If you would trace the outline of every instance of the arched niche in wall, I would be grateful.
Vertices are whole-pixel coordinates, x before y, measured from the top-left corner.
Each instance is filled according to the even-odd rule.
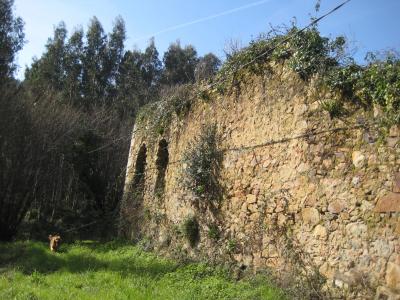
[[[157,175],[155,187],[155,193],[156,195],[160,195],[164,193],[165,187],[165,177],[167,168],[169,161],[168,143],[165,139],[161,139],[159,143],[158,147],[156,163],[157,171]]]
[[[137,157],[135,167],[135,172],[133,180],[132,189],[135,196],[141,196],[143,193],[144,189],[145,175],[146,163],[147,153],[147,149],[145,144],[143,144],[140,148]]]

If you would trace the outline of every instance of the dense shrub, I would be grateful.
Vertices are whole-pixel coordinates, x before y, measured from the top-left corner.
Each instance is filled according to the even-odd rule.
[[[198,242],[200,237],[199,224],[196,218],[194,217],[189,217],[183,222],[182,229],[183,233],[185,237],[189,242],[192,247],[194,247],[197,243]]]
[[[290,67],[304,79],[309,79],[313,74],[324,72],[329,68],[338,64],[338,58],[342,52],[345,41],[343,37],[339,37],[332,41],[328,38],[322,37],[316,27],[301,32],[295,26],[286,34],[293,37],[288,41],[287,46],[290,57],[288,62]]]
[[[357,82],[362,75],[363,68],[352,61],[347,65],[341,66],[337,66],[331,69],[324,75],[323,80],[325,84],[333,90],[339,92],[342,96],[351,100],[355,100],[354,89]]]
[[[378,105],[382,107],[385,113],[386,123],[389,124],[400,123],[400,61],[398,57],[394,56],[389,56],[383,59],[376,59],[374,56],[369,62],[369,64],[363,67],[351,62],[349,65],[335,67],[329,70],[324,77],[324,82],[331,90],[338,91],[344,96],[343,98],[362,105],[368,109],[374,105]]]
[[[362,102],[368,105],[377,104],[384,108],[388,120],[394,123],[400,123],[400,62],[399,58],[389,57],[384,60],[377,60],[373,61],[366,67],[362,73],[362,75],[356,84],[355,92]]]
[[[327,100],[323,101],[321,105],[322,109],[323,109],[328,112],[331,119],[334,118],[341,116],[343,114],[344,110],[342,102],[335,100],[329,99],[331,100]]]
[[[197,138],[189,145],[184,154],[184,160],[188,164],[184,172],[184,183],[197,197],[199,199],[210,201],[214,201],[219,200],[221,190],[218,181],[221,158],[221,152],[218,151],[217,146],[217,131],[215,125],[208,125],[203,128],[199,137]]]

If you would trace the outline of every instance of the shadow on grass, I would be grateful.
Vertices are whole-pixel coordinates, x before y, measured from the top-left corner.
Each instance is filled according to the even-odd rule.
[[[34,272],[45,274],[56,272],[84,273],[85,272],[107,271],[119,273],[122,277],[137,276],[142,276],[154,278],[159,277],[176,270],[177,265],[167,261],[159,260],[154,257],[139,250],[131,248],[127,249],[127,245],[120,242],[112,242],[104,244],[93,242],[80,242],[77,244],[78,248],[73,245],[64,246],[58,253],[52,253],[43,244],[37,243],[14,242],[16,243],[10,243],[0,244],[0,274],[6,270],[12,268],[17,269],[23,273],[28,275]],[[106,253],[110,251],[115,251],[115,253]]]

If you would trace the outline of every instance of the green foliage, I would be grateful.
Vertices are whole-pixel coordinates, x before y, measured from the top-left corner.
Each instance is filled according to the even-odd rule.
[[[235,252],[237,248],[237,244],[236,240],[232,239],[231,239],[227,241],[226,248],[227,252],[231,254]]]
[[[382,61],[376,59],[370,63],[364,71],[360,79],[356,85],[356,93],[362,102],[368,104],[376,104],[382,106],[385,112],[387,119],[398,124],[400,123],[400,59],[397,57],[389,57]]]
[[[302,31],[294,25],[290,27],[282,30],[278,29],[273,29],[269,32],[250,42],[249,46],[228,56],[227,60],[223,65],[217,75],[216,81],[227,82],[230,84],[241,79],[245,73],[257,74],[258,75],[262,74],[267,70],[265,63],[269,61],[276,61],[287,60],[288,65],[305,80],[309,79],[313,74],[324,72],[331,67],[336,66],[343,55],[345,43],[344,37],[339,37],[332,41],[328,38],[321,36],[317,28],[313,27]],[[221,84],[226,88],[226,84]]]
[[[289,36],[293,36],[287,43],[287,51],[290,53],[290,57],[288,61],[289,66],[304,79],[309,79],[313,74],[325,72],[330,67],[337,65],[337,59],[333,56],[342,52],[345,41],[343,37],[338,37],[336,40],[332,41],[328,38],[321,36],[317,28],[315,27],[301,32],[298,28],[294,27],[286,33]]]
[[[343,115],[344,110],[342,102],[341,102],[337,100],[331,100],[333,99],[329,100],[326,100],[322,102],[321,107],[328,112],[331,119],[338,117],[339,117],[342,115]]]
[[[265,62],[268,61],[269,57],[268,55],[260,55],[271,50],[275,43],[278,39],[273,38],[269,39],[263,39],[255,40],[250,42],[249,46],[228,56],[227,60],[222,66],[217,75],[216,82],[224,80],[230,83],[236,78],[247,71],[251,73],[262,74],[265,69]],[[224,94],[224,90],[226,87],[226,83],[221,85],[217,85],[216,90],[219,94]],[[239,67],[241,69],[239,72]]]
[[[177,116],[181,118],[185,117],[189,111],[191,107],[192,101],[190,93],[189,86],[184,85],[186,86],[181,86],[176,88],[174,93],[169,100]]]
[[[190,45],[186,46],[182,48],[179,41],[171,44],[168,49],[165,53],[163,58],[164,66],[163,78],[162,79],[163,83],[170,85],[193,83],[195,79],[195,70],[198,60],[196,51],[194,47]]]
[[[184,174],[184,182],[187,187],[192,190],[199,200],[200,199],[210,201],[218,201],[220,198],[221,189],[218,181],[221,158],[221,154],[218,150],[218,145],[217,130],[215,125],[208,125],[203,127],[200,136],[193,141],[188,147],[184,153],[184,159],[187,163],[187,167],[183,170]]]
[[[198,95],[200,98],[201,99],[206,102],[210,101],[211,98],[209,92],[206,90],[201,90],[198,94]]]
[[[209,238],[216,241],[217,240],[220,238],[220,232],[218,226],[214,224],[213,224],[209,226],[208,233],[207,233]]]
[[[8,78],[12,76],[16,68],[16,65],[14,61],[15,56],[18,51],[22,49],[24,43],[24,39],[25,35],[23,31],[24,24],[23,20],[19,17],[14,16],[13,9],[14,0],[0,0],[0,14],[1,18],[0,25],[0,80],[1,84]]]
[[[337,66],[331,69],[324,75],[323,80],[325,84],[333,90],[342,93],[343,97],[347,98],[351,100],[355,100],[354,90],[355,86],[362,76],[363,68],[352,61],[351,60],[350,64],[342,66]]]
[[[181,265],[174,261],[161,258],[151,253],[143,251],[140,247],[116,241],[103,244],[90,241],[79,241],[73,244],[63,244],[59,253],[51,253],[48,249],[48,245],[42,243],[28,242],[5,243],[0,246],[0,299],[54,299],[63,298],[90,299],[218,299],[284,299],[284,293],[273,286],[267,277],[255,279],[249,277],[239,281],[233,281],[228,272],[220,267],[210,266],[206,264],[192,263]]]
[[[199,224],[196,218],[194,217],[189,217],[183,222],[182,226],[182,230],[185,237],[193,248],[196,245],[200,238],[200,235]]]
[[[378,105],[382,107],[385,113],[385,122],[389,125],[400,122],[400,61],[398,57],[394,56],[389,56],[382,60],[379,60],[373,57],[368,65],[364,67],[359,66],[353,63],[340,67],[332,68],[326,75],[324,79],[325,84],[333,90],[340,91],[345,99],[349,99],[355,103],[360,103],[367,108],[373,105]]]
[[[221,64],[221,63],[220,59],[213,54],[209,53],[204,56],[200,58],[199,59],[196,65],[195,72],[195,76],[196,82],[203,80],[208,80],[212,79],[217,72]]]
[[[274,29],[265,35],[251,42],[247,47],[228,56],[227,60],[217,74],[214,91],[224,95],[228,87],[237,85],[245,73],[262,74],[266,69],[265,62],[286,60],[288,66],[299,75],[302,79],[306,80],[317,74],[323,83],[333,91],[338,92],[346,99],[355,104],[361,104],[366,108],[376,105],[381,106],[385,112],[385,124],[400,124],[400,60],[396,55],[390,54],[383,59],[377,59],[375,55],[370,55],[368,65],[364,67],[356,64],[353,59],[345,55],[346,39],[340,36],[332,40],[326,37],[321,36],[316,26],[301,31],[294,25],[288,28]],[[336,117],[343,113],[342,105],[340,101],[329,100],[324,102],[322,108],[328,111],[331,117]],[[316,10],[320,6],[317,2]]]

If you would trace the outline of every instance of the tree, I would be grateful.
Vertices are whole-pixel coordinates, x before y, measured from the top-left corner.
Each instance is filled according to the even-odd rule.
[[[30,68],[26,70],[26,83],[31,89],[35,97],[39,98],[46,91],[59,93],[63,92],[66,72],[65,67],[67,30],[64,22],[61,22],[56,28],[55,26],[53,37],[48,39],[45,52],[40,59],[35,60]]]
[[[24,23],[20,17],[15,17],[13,13],[13,6],[14,0],[0,0],[0,82],[4,82],[6,78],[12,77],[16,67],[14,59],[17,52],[22,49],[24,42],[24,38],[25,36],[23,30]]]
[[[101,24],[95,16],[90,22],[87,34],[86,35],[86,46],[84,50],[83,71],[83,76],[82,81],[84,89],[83,92],[85,99],[85,104],[88,108],[95,103],[104,103],[106,99],[105,90],[108,80],[108,74],[106,66],[107,62],[107,37]]]
[[[66,26],[64,22],[60,22],[58,26],[55,29],[53,38],[48,40],[46,47],[47,51],[42,59],[42,70],[44,78],[50,86],[51,90],[58,92],[62,91],[64,83],[65,75],[65,65],[66,45],[67,31]]]
[[[163,82],[170,85],[190,83],[194,82],[195,78],[194,73],[196,65],[198,60],[196,51],[194,47],[190,45],[186,46],[182,48],[179,41],[177,41],[169,46],[168,50],[165,53],[163,59],[164,65]]]
[[[142,72],[142,77],[146,83],[149,88],[156,85],[160,78],[162,68],[162,64],[159,58],[159,54],[156,48],[154,38],[152,38],[149,43],[142,56],[143,57]]]
[[[115,20],[112,32],[109,34],[108,51],[107,64],[105,67],[105,73],[104,75],[108,78],[107,82],[106,91],[109,96],[114,96],[116,92],[116,79],[118,75],[119,70],[124,54],[124,43],[126,39],[126,34],[125,23],[123,19],[119,16]]]
[[[142,78],[143,56],[139,51],[127,51],[124,55],[116,81],[118,90],[116,105],[118,111],[122,117],[128,116],[133,117],[141,106],[145,104],[145,93],[147,82]]]
[[[83,34],[83,29],[77,29],[70,37],[66,46],[65,63],[65,81],[63,91],[63,95],[67,102],[77,106],[82,106],[82,90],[83,92],[82,84],[83,62],[84,49]]]
[[[200,58],[196,66],[195,73],[195,77],[196,81],[205,80],[207,80],[211,78],[215,75],[219,68],[221,64],[221,63],[220,59],[213,54],[209,53],[204,56]]]
[[[8,85],[7,89],[1,91],[0,100],[0,203],[0,241],[10,240],[16,234],[18,227],[22,220],[32,201],[38,181],[38,176],[39,166],[37,163],[37,156],[40,151],[40,145],[38,144],[33,131],[31,119],[26,109],[15,96],[18,94],[17,89],[12,85]]]

